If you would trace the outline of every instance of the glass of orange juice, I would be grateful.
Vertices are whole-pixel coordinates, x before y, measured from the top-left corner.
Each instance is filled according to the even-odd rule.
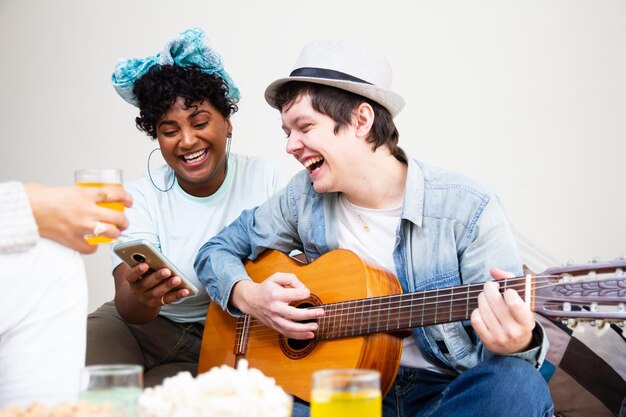
[[[109,168],[110,169],[82,169],[75,171],[75,186],[86,187],[122,186],[122,170]],[[108,243],[112,241],[112,239],[107,237],[101,236],[86,235],[85,238],[89,244],[95,245],[104,243]],[[120,211],[124,211],[124,205],[119,202],[101,202],[97,205],[111,209]]]
[[[380,386],[380,375],[378,371],[362,369],[330,369],[313,372],[311,403],[311,417],[332,417],[336,416],[349,417],[353,416],[366,417],[382,417],[382,400]]]

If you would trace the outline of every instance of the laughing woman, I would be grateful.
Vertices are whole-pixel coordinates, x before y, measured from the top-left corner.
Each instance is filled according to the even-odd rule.
[[[115,299],[103,305],[88,317],[87,364],[135,363],[144,366],[146,387],[159,384],[163,378],[184,370],[196,372],[202,333],[209,300],[193,269],[193,262],[200,246],[223,227],[239,216],[242,210],[259,205],[278,189],[279,179],[275,168],[265,160],[233,154],[229,151],[233,128],[230,117],[236,111],[239,92],[224,69],[219,54],[210,48],[205,34],[200,29],[191,29],[172,39],[161,53],[154,57],[121,61],[112,77],[114,88],[125,100],[139,108],[140,116],[136,118],[137,127],[158,142],[162,156],[167,164],[151,171],[150,167],[144,177],[125,186],[134,198],[134,206],[126,212],[131,224],[118,240],[146,239],[150,241],[201,290],[195,297],[168,268],[147,274],[148,265],[143,263],[131,268],[113,254],[113,274],[115,281]]]

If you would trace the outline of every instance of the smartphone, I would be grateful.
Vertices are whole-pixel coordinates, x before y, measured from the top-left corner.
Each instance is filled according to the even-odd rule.
[[[117,256],[119,256],[128,266],[133,267],[140,263],[148,263],[149,269],[144,275],[150,274],[162,268],[167,268],[171,270],[172,274],[177,276],[181,279],[184,286],[188,288],[191,296],[197,295],[198,290],[190,280],[188,279],[149,241],[144,239],[140,239],[121,243],[115,245],[113,249]]]

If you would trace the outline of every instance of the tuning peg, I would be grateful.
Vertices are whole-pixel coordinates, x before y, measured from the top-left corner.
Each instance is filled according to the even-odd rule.
[[[610,322],[605,320],[598,321],[597,326],[595,330],[597,336],[602,336],[610,327]]]
[[[599,256],[595,256],[591,261],[593,263],[597,263],[601,262],[601,258]]]
[[[576,264],[574,260],[570,259],[568,261],[567,259],[566,266],[571,266]]]
[[[619,258],[619,260],[626,260],[626,254],[622,254]]]
[[[584,333],[584,328],[577,320],[573,319],[566,319],[568,320],[564,320],[564,324],[565,324],[571,329],[576,332],[580,333]]]

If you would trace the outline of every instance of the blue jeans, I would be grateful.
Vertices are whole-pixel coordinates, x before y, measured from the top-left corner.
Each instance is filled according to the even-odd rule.
[[[392,388],[383,401],[383,417],[439,417],[450,416],[459,417],[480,416],[497,417],[501,416],[512,417],[551,417],[553,413],[553,405],[546,382],[538,371],[528,362],[518,358],[503,356],[495,356],[456,376],[452,376],[414,369],[401,367]]]
[[[291,417],[309,417],[310,415],[310,408],[308,404],[302,400],[296,397],[294,397],[294,399]]]
[[[496,356],[457,376],[445,375],[422,370],[401,367],[392,388],[383,401],[383,417],[389,417],[501,417],[551,417],[553,413],[553,406],[546,382],[538,371],[528,362],[518,358],[502,356]],[[310,412],[309,407],[304,403],[294,401],[293,417],[308,417]]]

